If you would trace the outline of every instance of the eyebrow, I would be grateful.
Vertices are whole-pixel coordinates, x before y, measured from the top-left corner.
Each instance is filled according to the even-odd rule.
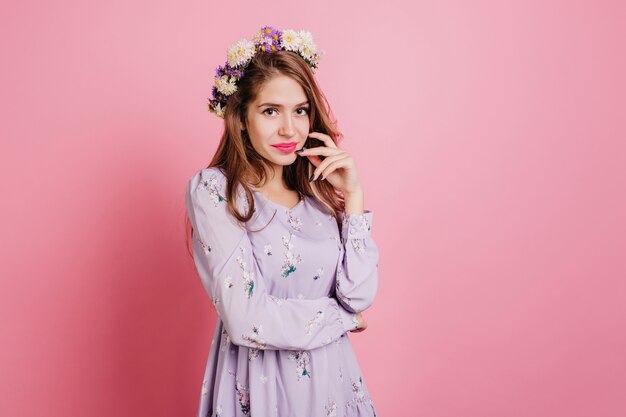
[[[275,103],[263,103],[258,106],[258,107],[267,106],[272,106],[282,108],[283,106],[283,105]],[[295,105],[297,106],[307,105],[309,104],[308,100],[305,101],[301,103],[297,104]]]

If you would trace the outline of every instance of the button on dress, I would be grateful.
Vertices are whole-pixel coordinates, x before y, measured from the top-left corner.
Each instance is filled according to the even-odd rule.
[[[187,182],[186,207],[193,229],[193,255],[198,275],[218,314],[218,319],[202,383],[197,417],[313,417],[328,416],[339,417],[376,416],[376,412],[349,337],[349,331],[358,327],[356,314],[371,306],[377,291],[379,252],[371,234],[373,212],[367,210],[361,214],[339,214],[340,226],[327,208],[312,197],[300,195],[300,201],[291,208],[272,202],[257,191],[253,191],[255,206],[252,219],[246,223],[247,231],[240,226],[227,210],[225,175],[218,167],[202,168]],[[236,205],[241,213],[248,212],[248,203],[240,185]]]

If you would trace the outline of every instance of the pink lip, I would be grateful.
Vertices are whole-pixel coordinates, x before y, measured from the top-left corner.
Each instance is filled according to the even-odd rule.
[[[290,153],[294,151],[297,145],[297,142],[291,142],[289,143],[285,143],[273,145],[276,148],[285,153]]]

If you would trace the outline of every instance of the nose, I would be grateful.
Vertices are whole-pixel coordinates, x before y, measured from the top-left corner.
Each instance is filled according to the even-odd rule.
[[[294,123],[290,114],[285,114],[282,120],[282,122],[279,130],[279,134],[284,136],[288,136],[289,137],[294,135],[295,133]]]

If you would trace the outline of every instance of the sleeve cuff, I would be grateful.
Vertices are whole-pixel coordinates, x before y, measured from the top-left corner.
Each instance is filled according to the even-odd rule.
[[[373,217],[373,213],[369,210],[364,210],[364,213],[356,214],[352,213],[348,214],[341,212],[339,214],[342,226],[342,235],[343,239],[361,239],[371,235],[371,230]]]
[[[336,299],[331,298],[331,304],[335,309],[338,315],[337,317],[337,321],[343,329],[344,333],[357,328],[359,324],[357,317],[357,314],[349,312],[342,307]]]

